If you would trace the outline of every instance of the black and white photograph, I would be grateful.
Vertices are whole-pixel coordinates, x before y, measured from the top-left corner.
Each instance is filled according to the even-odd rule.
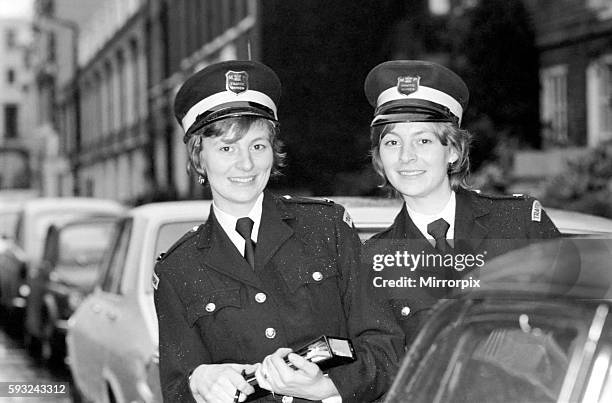
[[[245,403],[610,403],[612,397],[612,0],[0,0],[0,403]]]

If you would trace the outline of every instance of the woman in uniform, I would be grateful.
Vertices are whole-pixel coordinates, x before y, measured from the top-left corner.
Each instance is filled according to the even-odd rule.
[[[560,236],[559,232],[546,214],[537,200],[522,195],[502,196],[485,195],[468,189],[470,133],[460,128],[462,116],[468,102],[469,92],[463,80],[450,70],[436,63],[413,60],[399,60],[382,63],[371,70],[365,81],[365,93],[375,112],[371,127],[371,152],[374,169],[393,190],[402,197],[404,205],[391,227],[375,236],[366,243],[363,260],[376,264],[376,256],[394,255],[399,249],[421,260],[409,260],[413,266],[393,271],[386,269],[387,277],[397,279],[404,275],[411,279],[412,287],[381,287],[385,299],[389,302],[397,320],[405,332],[407,341],[412,338],[435,302],[446,296],[458,282],[449,280],[478,278],[478,270],[488,259],[533,241]],[[374,269],[382,272],[382,266]]]
[[[281,401],[321,400],[326,401],[363,402],[374,400],[387,390],[396,368],[403,341],[401,331],[390,316],[370,302],[359,289],[358,266],[360,242],[346,211],[334,202],[286,196],[278,197],[265,190],[269,177],[277,172],[282,162],[276,106],[280,96],[280,82],[275,73],[263,64],[251,61],[231,61],[210,65],[184,82],[175,99],[175,114],[184,131],[191,171],[197,175],[200,183],[210,186],[213,203],[208,221],[183,237],[160,259],[155,269],[155,300],[159,324],[160,372],[162,391],[166,401],[230,402],[243,400],[254,391],[243,375],[255,372],[259,385],[275,393],[260,400]],[[321,335],[344,337],[352,340],[357,358],[356,362],[334,368],[323,374],[318,366],[291,352]],[[295,369],[286,364],[285,359],[289,360]]]

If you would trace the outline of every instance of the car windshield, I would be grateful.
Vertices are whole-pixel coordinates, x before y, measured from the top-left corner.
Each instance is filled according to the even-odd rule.
[[[526,303],[523,309],[506,301],[498,305],[478,307],[476,313],[468,313],[459,325],[446,322],[431,334],[433,340],[424,346],[421,357],[413,357],[417,363],[401,371],[386,402],[467,402],[514,403],[557,402],[573,352],[580,341],[584,341],[592,314],[573,308],[550,305],[536,309]]]

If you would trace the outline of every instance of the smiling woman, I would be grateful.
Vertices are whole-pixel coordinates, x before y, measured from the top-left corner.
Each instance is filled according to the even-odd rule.
[[[414,60],[398,60],[383,63],[375,67],[366,78],[365,87],[366,96],[375,110],[371,126],[371,154],[374,168],[383,179],[403,199],[404,205],[392,226],[376,235],[366,243],[362,261],[370,261],[369,256],[394,254],[399,251],[408,254],[444,257],[444,262],[458,262],[456,258],[485,260],[536,240],[558,236],[559,232],[543,210],[538,201],[522,195],[502,196],[490,196],[468,189],[470,133],[460,128],[463,112],[467,108],[469,93],[464,81],[452,71],[436,63]],[[443,283],[453,284],[462,277],[469,280],[478,278],[477,267],[466,269],[463,265],[447,264],[434,267],[414,267],[403,280],[420,285],[410,289],[390,288],[383,292],[383,298],[391,307],[409,342],[432,307],[439,299],[446,298],[451,290],[429,285]]]

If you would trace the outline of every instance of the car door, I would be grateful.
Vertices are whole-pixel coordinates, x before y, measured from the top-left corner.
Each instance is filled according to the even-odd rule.
[[[93,292],[84,300],[70,320],[70,327],[67,339],[68,343],[70,367],[77,385],[86,396],[92,399],[98,399],[106,393],[107,387],[105,380],[108,350],[114,347],[111,343],[115,340],[112,333],[116,330],[113,325],[116,318],[116,295],[124,269],[132,228],[132,222],[131,218],[126,218],[119,224],[113,244],[103,263],[103,269],[98,284]]]

